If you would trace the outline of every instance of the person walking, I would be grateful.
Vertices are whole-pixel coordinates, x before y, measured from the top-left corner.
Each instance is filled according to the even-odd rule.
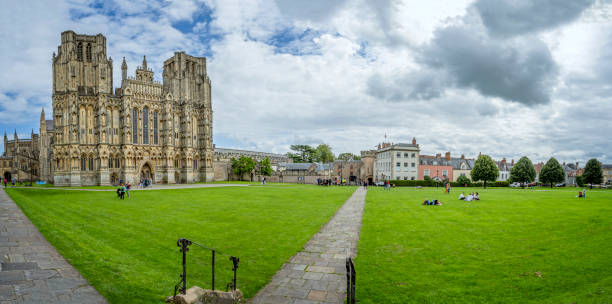
[[[130,194],[131,184],[130,182],[127,182],[126,187],[126,193],[128,198],[130,198]]]
[[[4,188],[8,187],[7,186],[7,180],[5,177],[3,181],[4,183]]]
[[[120,189],[121,189],[120,193],[120,197],[123,201],[125,197],[126,188],[124,184],[122,182]]]

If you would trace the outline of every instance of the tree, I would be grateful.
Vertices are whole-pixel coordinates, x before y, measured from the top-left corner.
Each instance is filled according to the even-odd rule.
[[[425,175],[424,178],[425,181],[430,181],[431,179],[432,178],[428,175]]]
[[[259,170],[260,174],[266,176],[270,176],[272,172],[272,169],[270,163],[270,159],[267,157],[265,158],[259,162]]]
[[[476,161],[473,168],[471,172],[471,176],[474,181],[478,181],[482,180],[484,188],[486,188],[486,181],[494,181],[498,178],[499,174],[499,170],[496,165],[494,161],[487,155],[480,155]]]
[[[232,158],[232,168],[234,173],[242,180],[243,175],[246,173],[251,173],[254,169],[256,165],[256,162],[250,157],[249,157],[243,155],[237,160],[234,158]]]
[[[337,159],[340,159],[345,161],[352,160],[359,160],[361,159],[360,156],[358,156],[354,154],[349,152],[345,152],[338,155]]]
[[[471,183],[470,179],[466,176],[464,175],[462,175],[457,178],[457,183],[464,184],[464,185],[467,184],[471,184]]]
[[[562,167],[557,160],[552,156],[541,169],[540,174],[539,181],[545,184],[550,183],[552,189],[554,183],[560,183],[565,181],[565,173]]]
[[[601,184],[603,180],[603,173],[602,164],[594,158],[589,160],[585,166],[583,176],[586,183],[590,184],[590,188],[592,189],[593,184]]]
[[[334,154],[333,154],[330,146],[326,144],[319,144],[315,150],[315,153],[313,159],[316,162],[321,162],[326,163],[333,162],[334,158]]]
[[[584,176],[580,175],[579,175],[577,176],[576,177],[576,182],[579,187],[584,187],[585,183],[585,181]]]
[[[293,162],[298,163],[308,163],[313,162],[313,159],[315,155],[316,151],[314,148],[308,145],[291,145],[289,148],[297,153],[290,153],[292,152],[287,153],[287,156],[293,159]]]
[[[510,172],[510,181],[512,182],[529,183],[534,181],[536,177],[536,172],[534,167],[532,163],[528,157],[524,156],[519,159],[519,160],[512,168]]]

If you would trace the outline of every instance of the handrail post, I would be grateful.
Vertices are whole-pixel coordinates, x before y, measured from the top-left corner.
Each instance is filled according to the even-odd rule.
[[[183,270],[181,275],[182,283],[183,286],[180,289],[180,293],[184,295],[186,294],[186,253],[189,249],[188,246],[192,243],[191,241],[187,239],[182,238],[177,241],[177,246],[180,247],[180,251],[182,252],[182,264]]]
[[[231,255],[230,259],[233,263],[233,267],[232,269],[234,273],[232,290],[234,290],[235,291],[237,287],[237,271],[239,260],[239,258],[232,256]]]
[[[212,250],[212,289],[214,292],[215,288],[215,250]]]

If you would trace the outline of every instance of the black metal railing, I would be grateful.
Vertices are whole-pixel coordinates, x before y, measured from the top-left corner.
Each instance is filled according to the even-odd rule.
[[[355,304],[356,300],[355,295],[356,271],[352,260],[349,256],[347,259],[346,257],[346,266],[347,274],[346,272],[347,280],[347,304]]]
[[[237,273],[239,258],[221,253],[214,249],[197,243],[187,239],[182,238],[177,240],[177,246],[180,247],[180,251],[182,254],[182,271],[179,282],[175,285],[174,292],[174,297],[178,292],[184,295],[186,294],[187,277],[186,272],[186,254],[189,250],[188,246],[193,244],[208,250],[212,252],[211,268],[212,274],[211,290],[215,290],[215,257],[217,252],[222,255],[229,256],[229,260],[231,260],[233,265],[232,272],[233,270],[233,281],[226,286],[226,291],[230,290],[236,290],[237,286]]]

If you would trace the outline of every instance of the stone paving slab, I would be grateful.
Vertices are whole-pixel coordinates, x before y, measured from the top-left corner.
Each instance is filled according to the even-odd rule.
[[[68,263],[40,233],[19,208],[2,189],[0,193],[0,304],[17,303],[93,303],[108,303],[80,274],[72,265]]]
[[[366,190],[359,187],[337,212],[331,220],[305,245],[303,249],[294,256],[274,275],[272,279],[249,303],[254,304],[287,304],[344,303],[346,296],[346,257],[355,257],[361,226]]]

